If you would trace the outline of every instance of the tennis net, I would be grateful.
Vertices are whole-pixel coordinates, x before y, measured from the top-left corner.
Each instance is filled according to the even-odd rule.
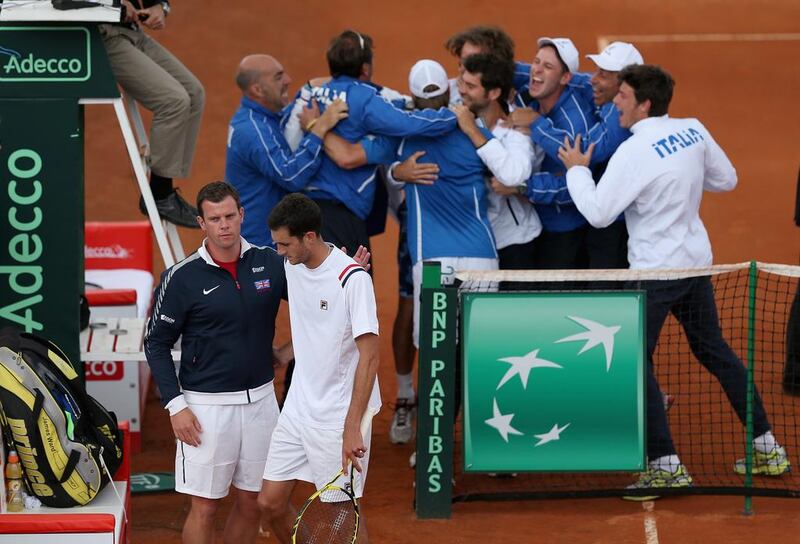
[[[758,428],[757,407],[761,398],[773,435],[784,448],[793,467],[800,463],[798,438],[800,409],[800,304],[798,286],[800,267],[754,262],[687,270],[461,271],[454,273],[459,297],[459,311],[463,321],[468,294],[500,292],[502,297],[525,297],[525,291],[583,293],[644,291],[650,301],[663,299],[666,291],[689,282],[711,285],[716,312],[699,311],[691,302],[696,290],[673,299],[677,300],[661,328],[653,358],[655,373],[662,395],[676,452],[693,479],[693,486],[660,490],[659,495],[684,494],[721,494],[800,497],[800,476],[796,470],[773,476],[735,472],[734,463],[741,459],[753,459],[752,441]],[[458,375],[456,382],[467,390],[461,416],[455,423],[453,502],[475,500],[512,500],[530,498],[619,496],[632,494],[627,488],[637,477],[629,471],[594,471],[590,469],[575,472],[513,471],[501,468],[502,474],[473,471],[469,453],[481,436],[464,428],[470,405],[469,382]],[[745,366],[748,384],[741,390],[724,390],[719,381],[704,365],[716,366],[707,340],[716,319],[723,338]],[[521,437],[525,434],[524,418],[518,408],[513,421]],[[691,342],[676,316],[700,333]],[[730,399],[747,398],[738,416]],[[462,322],[459,334],[468,339],[469,331]],[[601,457],[600,452],[589,450],[580,455]],[[502,391],[498,384],[495,402]],[[641,325],[646,338],[647,323]],[[507,319],[520,319],[510,313]],[[498,410],[503,411],[501,398]]]

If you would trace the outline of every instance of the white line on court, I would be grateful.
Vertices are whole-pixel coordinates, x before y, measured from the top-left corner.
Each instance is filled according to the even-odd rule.
[[[653,513],[654,505],[654,501],[647,501],[642,504],[645,513],[644,520],[644,528],[646,541],[646,544],[659,544],[658,534],[655,515]]]
[[[708,34],[663,34],[641,35],[611,35],[598,37],[598,47],[600,51],[613,41],[621,41],[635,43],[664,43],[687,42],[763,42],[786,41],[800,41],[800,33],[710,33]]]

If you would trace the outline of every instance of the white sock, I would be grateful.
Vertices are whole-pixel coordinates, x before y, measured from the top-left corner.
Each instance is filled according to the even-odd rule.
[[[649,463],[650,468],[665,471],[672,473],[676,472],[682,463],[676,454],[663,456],[652,460]]]
[[[411,400],[415,400],[415,392],[413,386],[413,373],[409,373],[407,374],[397,374],[398,391],[397,396],[398,399],[402,398]]]
[[[770,453],[779,446],[774,436],[771,431],[767,431],[767,432],[758,437],[753,440],[753,445],[756,450],[762,453]]]

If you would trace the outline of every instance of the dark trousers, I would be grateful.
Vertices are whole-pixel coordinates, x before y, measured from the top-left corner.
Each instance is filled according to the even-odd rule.
[[[321,232],[322,237],[326,242],[331,243],[338,248],[346,247],[348,255],[352,256],[361,244],[370,250],[370,244],[365,222],[358,217],[342,203],[330,200],[315,200],[321,209],[323,221]]]
[[[647,291],[647,322],[646,326],[647,344],[647,451],[650,460],[676,453],[672,439],[660,389],[654,373],[653,356],[662,326],[669,313],[673,313],[685,331],[691,350],[700,363],[718,380],[740,420],[744,425],[746,416],[747,372],[742,363],[722,336],[711,280],[707,276],[669,281],[645,281],[628,287],[643,288]],[[759,436],[771,429],[759,394],[756,389],[753,406],[754,426],[754,436]]]
[[[536,263],[535,256],[537,238],[535,238],[527,243],[515,244],[497,250],[500,270],[531,270],[536,268]],[[500,282],[499,289],[505,291],[532,290],[536,288],[536,284],[533,282]]]
[[[544,270],[561,269],[577,269],[586,268],[585,235],[588,227],[584,226],[571,231],[560,232],[543,231],[536,240],[536,268]],[[585,282],[573,281],[560,281],[558,282],[541,282],[531,285],[532,290],[549,291],[571,291],[585,288]]]
[[[629,265],[627,255],[628,232],[624,221],[617,221],[604,228],[587,227],[585,238],[585,245],[589,269],[627,269]]]
[[[791,307],[787,324],[786,339],[786,353],[787,359],[784,367],[783,380],[784,391],[790,394],[796,395],[800,395],[800,284],[798,284],[796,292]]]
[[[536,240],[536,269],[572,269],[585,268],[584,246],[587,227],[584,226],[571,231],[561,232],[543,231]]]
[[[586,257],[589,269],[629,269],[629,264],[627,254],[627,249],[628,236],[627,227],[624,221],[617,221],[604,228],[587,227],[585,242]],[[624,287],[625,281],[591,281],[587,283],[587,289],[598,290],[617,290]]]

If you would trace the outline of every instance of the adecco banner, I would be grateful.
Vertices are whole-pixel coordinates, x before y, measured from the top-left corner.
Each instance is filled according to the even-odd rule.
[[[644,469],[645,382],[644,294],[639,292],[587,293],[466,293],[462,299],[465,395],[464,410],[464,462],[466,471],[639,471]]]
[[[79,294],[82,288],[83,236],[83,128],[78,104],[73,100],[22,100],[2,99],[0,103],[0,119],[2,123],[2,141],[0,145],[0,326],[13,325],[48,338],[57,343],[77,366],[79,359]]]
[[[0,27],[0,82],[48,82],[87,81],[91,76],[90,35],[88,28],[82,27]]]
[[[82,26],[78,24],[51,23],[47,25],[19,23],[8,23],[0,26],[0,98],[30,99],[35,98],[119,98],[119,92],[111,71],[103,42],[97,25]]]

